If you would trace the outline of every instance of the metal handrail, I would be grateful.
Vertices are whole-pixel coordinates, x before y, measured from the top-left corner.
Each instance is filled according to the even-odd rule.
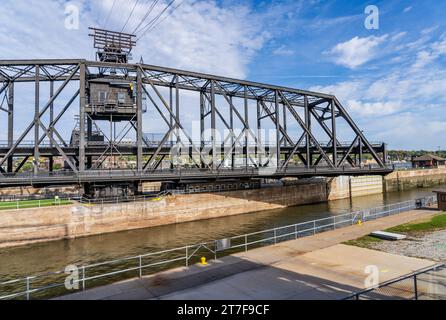
[[[416,283],[417,279],[417,276],[424,274],[428,272],[446,267],[446,264],[440,263],[433,266],[427,267],[416,271],[384,282],[371,287],[366,289],[352,294],[340,300],[350,300],[352,299],[359,300],[361,296],[379,289],[408,279],[413,278]],[[417,299],[418,293],[415,288],[415,299]]]
[[[334,230],[338,229],[340,225],[353,225],[360,221],[364,223],[378,218],[411,210],[417,208],[417,203],[435,204],[436,200],[435,196],[431,196],[416,200],[411,200],[399,203],[386,205],[339,215],[299,223],[230,237],[225,239],[217,240],[144,254],[136,256],[128,257],[86,265],[79,268],[82,272],[82,278],[74,281],[82,284],[82,290],[86,290],[86,282],[90,280],[104,278],[132,271],[138,271],[139,277],[142,277],[142,270],[150,267],[157,266],[174,262],[185,261],[185,265],[188,266],[190,261],[201,248],[213,254],[213,258],[217,259],[219,253],[226,251],[242,248],[248,251],[249,247],[257,244],[268,243],[272,241],[276,244],[284,239],[294,236],[295,239],[324,232],[329,229]],[[55,287],[60,287],[64,284],[54,284],[32,289],[30,287],[31,280],[34,280],[55,275],[65,274],[65,271],[57,271],[49,273],[10,280],[4,282],[0,282],[0,287],[2,286],[25,282],[27,290],[2,296],[0,296],[0,300],[24,296],[29,299],[31,294],[36,292],[48,290]],[[131,260],[139,261],[138,266],[110,271],[100,274],[89,276],[85,275],[88,269],[126,262]],[[144,258],[168,254],[174,252],[185,252],[181,256],[154,262],[147,264],[141,263]],[[231,244],[227,247],[219,249],[217,243],[223,240],[228,240]],[[275,235],[259,239],[250,239],[251,237],[271,232]],[[288,232],[284,234],[280,234],[281,231],[289,228],[293,228],[294,232]],[[232,242],[243,238],[243,243],[232,244]],[[299,231],[299,227],[305,228]],[[336,220],[343,218],[340,222]]]
[[[57,198],[53,197],[53,198],[29,199],[4,200],[0,200],[0,210],[14,210],[29,209],[46,207],[55,206],[63,206],[72,204],[72,201],[78,201],[79,197],[61,197]],[[26,203],[31,202],[33,203]],[[63,203],[68,202],[70,203]]]

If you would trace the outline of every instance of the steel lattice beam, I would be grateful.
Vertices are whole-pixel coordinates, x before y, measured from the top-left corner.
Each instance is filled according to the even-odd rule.
[[[135,180],[146,179],[149,174],[158,175],[163,160],[170,156],[170,178],[182,167],[172,161],[176,149],[188,157],[190,164],[203,171],[204,176],[226,176],[228,169],[223,164],[230,160],[233,177],[241,176],[237,171],[236,159],[243,159],[243,167],[246,171],[275,166],[272,177],[279,178],[290,175],[297,170],[307,173],[323,168],[334,175],[343,173],[347,167],[360,173],[367,171],[360,166],[364,151],[369,153],[377,163],[376,171],[380,174],[386,171],[385,144],[371,144],[335,96],[303,90],[143,64],[122,64],[77,60],[0,60],[0,94],[7,102],[7,107],[3,108],[8,117],[8,141],[4,144],[0,143],[0,185],[5,185],[19,174],[29,158],[35,161],[34,182],[36,177],[46,174],[45,170],[38,170],[39,158],[49,158],[51,170],[54,157],[63,158],[72,175],[77,178],[89,176],[93,169],[101,169],[105,158],[116,156],[132,156],[136,157]],[[108,145],[92,145],[88,143],[95,120],[91,118],[87,110],[91,100],[90,81],[124,81],[134,84],[136,93],[134,105],[136,112],[116,138],[103,135]],[[16,84],[32,82],[35,87],[35,117],[14,140],[14,115],[19,107],[13,100],[18,91]],[[200,121],[200,134],[207,129],[211,129],[210,148],[202,135],[199,142],[193,141],[182,117],[183,108],[180,97],[184,91],[195,92],[199,95]],[[150,108],[159,115],[167,128],[158,141],[148,141],[144,136],[144,127],[149,127],[143,117],[143,102],[146,98]],[[66,142],[67,132],[56,128],[61,118],[70,110],[79,115],[79,144],[73,145]],[[346,143],[339,139],[337,127],[340,119],[347,123],[354,140]],[[268,121],[275,129],[275,141],[262,142],[263,121]],[[78,89],[64,102],[59,99],[69,83],[76,83]],[[40,105],[40,87],[50,84],[50,98],[44,105]],[[250,122],[250,100],[257,104],[256,125],[252,126]],[[216,135],[218,121],[230,133],[223,135],[223,141],[217,142]],[[331,139],[327,144],[319,140],[315,134],[317,127]],[[123,146],[122,141],[134,129],[136,139],[129,144]],[[34,128],[34,141],[26,144],[24,140]],[[42,119],[49,113],[50,122],[46,125]],[[55,113],[55,100],[63,107]],[[289,128],[297,124],[298,133]],[[61,84],[54,93],[54,83]],[[235,122],[241,123],[241,128],[235,128]]]

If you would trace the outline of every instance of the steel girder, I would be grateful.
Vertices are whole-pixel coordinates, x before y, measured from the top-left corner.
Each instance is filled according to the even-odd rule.
[[[136,156],[136,171],[145,174],[156,170],[167,156],[166,150],[183,149],[194,166],[214,172],[226,170],[222,164],[230,159],[231,169],[235,169],[235,158],[241,155],[245,167],[260,168],[264,166],[273,166],[282,173],[290,166],[303,166],[309,169],[316,166],[330,167],[333,171],[343,166],[360,167],[364,152],[370,154],[380,169],[385,168],[385,144],[371,144],[346,111],[335,96],[314,92],[167,68],[142,64],[119,64],[77,60],[1,60],[0,65],[0,96],[5,95],[7,107],[0,106],[0,110],[8,113],[8,142],[6,152],[0,147],[0,162],[1,174],[20,171],[27,159],[35,159],[35,174],[39,173],[37,164],[41,151],[48,151],[47,143],[50,147],[50,153],[63,158],[73,174],[80,174],[92,169],[97,169],[113,147],[121,155],[119,143],[110,142],[111,148],[96,154],[87,143],[88,130],[85,125],[91,120],[85,110],[88,100],[88,82],[93,79],[122,79],[136,83],[136,117],[132,118],[121,139],[131,130],[135,130],[136,138],[133,142],[130,154]],[[17,139],[13,137],[14,119],[14,83],[31,82],[35,84],[35,117]],[[185,129],[185,124],[181,116],[180,95],[184,90],[198,92],[200,99],[200,133],[205,132],[205,121],[210,119],[211,140],[209,148],[202,135],[199,142],[193,141],[191,135]],[[168,128],[161,139],[153,143],[145,140],[143,132],[142,102],[144,97],[150,102],[150,106],[157,112]],[[79,116],[79,144],[74,154],[66,139],[67,132],[61,132],[56,127],[61,118],[68,110],[74,108]],[[69,83],[77,83],[78,89],[63,105],[62,109],[55,115],[54,104]],[[275,129],[275,141],[273,146],[262,143],[262,122],[268,120]],[[339,119],[345,121],[355,138],[347,143],[341,142],[336,131]],[[50,83],[50,98],[44,105],[40,104],[40,85]],[[257,106],[257,127],[253,127],[249,120],[250,101],[254,101]],[[33,129],[34,133],[33,150],[28,153],[24,152],[23,141]],[[215,139],[218,120],[228,132],[221,143]],[[328,136],[329,142],[325,144],[317,138],[314,130],[316,125]],[[294,124],[302,132],[297,135],[289,130]],[[42,118],[50,112],[50,123],[44,124]],[[236,134],[235,122],[241,123],[240,133]],[[171,169],[175,168],[172,153],[170,151]],[[97,158],[94,165],[86,165],[93,157]],[[20,160],[14,170],[12,160]],[[57,83],[61,84],[55,92],[53,85]],[[161,88],[168,88],[168,95],[162,92]],[[229,116],[225,115],[222,108],[229,111]],[[75,100],[79,100],[79,107],[74,106]],[[254,146],[252,150],[249,145],[252,140]]]

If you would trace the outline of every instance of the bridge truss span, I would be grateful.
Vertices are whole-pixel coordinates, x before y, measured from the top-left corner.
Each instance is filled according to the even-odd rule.
[[[1,60],[0,65],[0,117],[7,129],[0,139],[0,186],[34,184],[65,183],[115,180],[124,181],[180,180],[190,172],[190,179],[244,178],[250,176],[281,178],[288,176],[341,175],[347,171],[356,174],[384,174],[391,171],[386,164],[386,145],[382,143],[370,143],[335,96],[319,93],[149,65],[78,60]],[[364,166],[364,160],[370,160],[374,165]]]

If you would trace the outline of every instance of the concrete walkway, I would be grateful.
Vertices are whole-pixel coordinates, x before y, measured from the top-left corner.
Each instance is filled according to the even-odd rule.
[[[340,299],[354,292],[364,289],[364,282],[367,276],[364,269],[372,264],[380,270],[380,283],[435,264],[433,261],[405,257],[367,249],[343,245],[339,243],[367,235],[373,231],[386,229],[398,225],[432,216],[439,212],[431,210],[415,210],[358,225],[327,232],[304,238],[225,257],[204,267],[198,265],[173,269],[140,279],[133,279],[65,296],[58,299],[81,299],[85,300],[96,299],[198,299],[202,300],[223,299],[229,300],[250,299]]]

